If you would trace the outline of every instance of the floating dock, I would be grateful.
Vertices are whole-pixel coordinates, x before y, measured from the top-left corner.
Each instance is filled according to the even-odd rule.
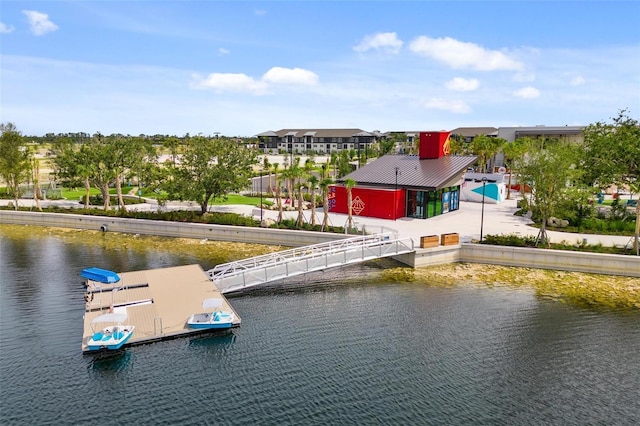
[[[82,351],[90,353],[96,352],[88,350],[87,343],[93,333],[90,322],[96,317],[115,309],[121,312],[124,307],[128,317],[126,324],[135,326],[134,334],[125,346],[129,346],[190,335],[201,334],[204,330],[195,330],[187,327],[187,320],[192,314],[203,312],[202,301],[209,298],[221,298],[223,302],[222,310],[235,312],[235,319],[232,328],[239,326],[241,321],[239,316],[209,278],[199,264],[121,273],[119,281],[115,283],[104,283],[88,279],[86,283],[87,287],[82,344]]]

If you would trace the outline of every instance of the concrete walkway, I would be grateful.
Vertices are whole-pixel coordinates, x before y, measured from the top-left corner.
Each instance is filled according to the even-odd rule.
[[[483,235],[503,235],[536,236],[539,230],[531,225],[532,221],[525,217],[515,216],[517,200],[507,200],[499,204],[484,203],[484,213],[481,203],[461,201],[458,211],[427,219],[402,218],[397,220],[389,220],[355,216],[354,221],[360,230],[363,226],[370,233],[389,231],[397,232],[400,238],[411,237],[418,247],[421,236],[432,235],[439,235],[443,233],[459,233],[461,242],[469,242],[480,239],[481,230]],[[582,243],[585,239],[588,245],[601,244],[605,246],[626,246],[631,247],[633,242],[631,237],[571,233],[547,231],[551,241],[555,243],[565,242],[571,244]],[[218,205],[212,207],[210,211],[237,213],[260,219],[260,210],[257,206],[241,205]],[[199,205],[191,202],[170,202],[162,209],[169,210],[199,210]],[[74,208],[80,207],[79,201],[58,200],[44,200],[40,203],[43,208],[54,205],[61,207]],[[159,208],[155,200],[148,200],[144,203],[126,206],[128,210],[155,211]],[[347,215],[343,214],[329,213],[329,224],[333,226],[346,226]],[[263,219],[276,219],[279,211],[262,209]],[[18,202],[21,207],[35,208],[33,200],[22,199]],[[288,219],[297,219],[298,211],[284,211],[284,217]],[[317,209],[317,223],[322,223],[323,216],[322,209]],[[305,221],[310,221],[311,210],[304,210]],[[0,200],[0,205],[6,206],[11,200]]]

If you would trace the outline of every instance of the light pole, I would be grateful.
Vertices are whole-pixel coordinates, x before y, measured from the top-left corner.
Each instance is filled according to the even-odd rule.
[[[260,215],[261,223],[262,225],[263,217],[263,194],[262,179],[263,181],[262,169],[260,172]]]
[[[481,219],[480,240],[481,243],[483,239],[483,220],[484,214],[485,194],[485,190],[487,179],[486,177],[482,177],[483,188],[482,193],[482,198]]]
[[[393,208],[394,214],[394,222],[397,218],[397,196],[398,182],[399,168],[397,165],[395,168],[395,183],[394,200],[394,204]]]

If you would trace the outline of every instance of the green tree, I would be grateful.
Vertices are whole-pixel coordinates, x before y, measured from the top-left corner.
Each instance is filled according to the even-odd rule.
[[[18,210],[18,201],[21,195],[20,185],[29,181],[31,173],[31,156],[24,140],[22,136],[13,123],[2,123],[0,127],[0,173],[7,186],[7,192],[14,198],[14,209]]]
[[[574,146],[555,140],[550,140],[538,146],[540,148],[530,151],[526,156],[521,175],[524,181],[530,184],[532,191],[533,204],[532,209],[534,216],[540,220],[540,230],[536,240],[536,245],[542,244],[550,247],[550,242],[546,232],[546,227],[548,219],[553,216],[556,207],[564,197],[567,190],[567,184],[573,180],[577,171],[576,167],[577,157],[576,150]]]
[[[169,199],[177,199],[197,201],[203,214],[207,211],[209,203],[213,198],[224,197],[231,192],[236,192],[246,187],[252,173],[252,165],[256,164],[257,154],[255,150],[228,138],[220,137],[211,139],[200,136],[190,138],[184,149],[180,164],[173,168],[170,180],[166,187]]]
[[[506,141],[501,138],[490,137],[485,135],[477,135],[469,145],[469,150],[478,157],[478,168],[480,172],[486,172],[486,167],[489,162],[500,150]]]
[[[340,152],[337,161],[337,169],[338,177],[342,177],[352,172],[350,161],[350,157],[348,151],[344,150]]]
[[[627,186],[633,193],[640,194],[640,123],[635,119],[628,117],[628,110],[620,110],[617,117],[613,118],[611,123],[599,122],[588,126],[583,130],[584,140],[584,151],[582,161],[582,166],[585,172],[585,182],[602,190],[614,185],[619,188]],[[636,208],[636,225],[634,235],[634,247],[636,254],[640,256],[640,201]]]
[[[169,150],[171,157],[171,161],[174,166],[175,166],[179,148],[180,146],[180,141],[177,137],[173,136],[165,139],[162,146]]]
[[[467,145],[463,136],[459,135],[452,135],[450,138],[450,155],[466,155],[467,151]]]
[[[401,142],[405,139],[404,135],[394,133],[389,136],[379,139],[379,155],[382,156],[393,152],[397,143]]]
[[[509,178],[507,190],[507,199],[510,199],[511,195],[512,178],[514,174],[517,176],[523,164],[523,160],[528,149],[533,146],[532,140],[528,138],[519,138],[512,142],[503,144],[502,149],[505,160],[505,164],[509,171]],[[520,184],[520,192],[524,195],[524,185]]]
[[[264,171],[268,173],[268,183],[267,194],[272,195],[271,179],[271,175],[270,171],[271,165],[267,156],[265,154],[263,158],[263,162],[262,166]]]
[[[89,203],[91,184],[91,180],[96,170],[96,165],[93,159],[94,154],[91,150],[89,142],[81,145],[75,143],[69,138],[60,138],[53,144],[52,149],[55,155],[53,164],[56,177],[71,187],[81,185],[85,188],[84,204],[88,207]]]
[[[115,175],[114,180],[117,195],[118,205],[122,212],[126,210],[125,204],[123,198],[122,185],[126,179],[130,179],[136,176],[140,181],[140,176],[136,175],[135,171],[141,171],[144,165],[155,161],[156,154],[150,140],[143,138],[138,138],[126,137],[119,135],[112,135],[106,139],[107,143],[106,149],[109,153],[107,159],[102,160],[111,164],[112,169]]]

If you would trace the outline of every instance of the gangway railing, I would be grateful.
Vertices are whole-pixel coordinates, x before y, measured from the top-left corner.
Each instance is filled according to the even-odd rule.
[[[221,293],[229,293],[277,280],[316,271],[332,268],[379,258],[414,252],[414,244],[411,238],[397,238],[397,234],[391,233],[381,233],[372,235],[366,235],[291,249],[238,261],[221,264],[208,271],[208,275]]]

